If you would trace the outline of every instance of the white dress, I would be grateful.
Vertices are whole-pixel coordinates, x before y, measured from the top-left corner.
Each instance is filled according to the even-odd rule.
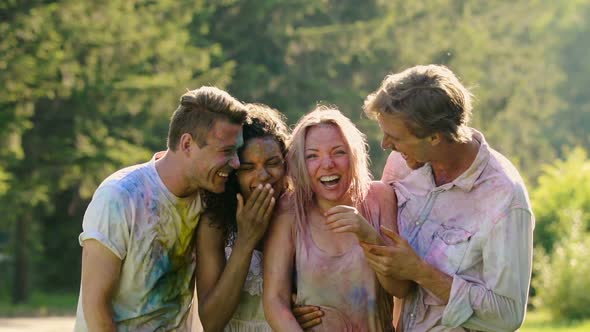
[[[263,256],[261,251],[254,250],[250,266],[240,297],[240,301],[230,321],[226,326],[224,331],[229,332],[273,332],[265,319],[262,301],[262,283],[263,272],[262,270]],[[226,246],[225,251],[226,260],[230,257],[232,250],[232,246]]]

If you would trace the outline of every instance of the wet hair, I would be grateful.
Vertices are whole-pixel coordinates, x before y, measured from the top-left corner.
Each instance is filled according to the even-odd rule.
[[[242,124],[246,119],[247,111],[244,105],[226,92],[215,87],[204,86],[198,89],[186,92],[180,99],[180,104],[173,114],[170,122],[167,143],[168,149],[175,152],[180,142],[181,135],[189,133],[196,142],[199,147],[205,146],[207,137],[209,131],[217,120],[225,120],[235,124]]]
[[[263,104],[245,104],[248,111],[248,117],[243,126],[243,133],[244,145],[239,148],[238,153],[241,160],[243,151],[247,147],[247,143],[250,139],[269,137],[273,138],[277,143],[284,158],[286,158],[290,133],[285,121],[286,117],[277,110]],[[226,244],[233,244],[237,230],[236,214],[237,208],[237,201],[236,196],[240,191],[239,185],[236,172],[234,170],[230,175],[226,184],[225,192],[218,194],[206,192],[205,196],[206,212],[211,216],[210,220],[211,224],[223,230],[226,240]]]
[[[351,181],[349,191],[353,204],[358,205],[363,201],[367,194],[372,178],[369,168],[368,146],[366,136],[354,125],[352,121],[341,113],[336,107],[320,105],[301,118],[295,126],[287,158],[289,175],[293,185],[293,201],[298,229],[305,224],[306,213],[314,203],[314,194],[312,188],[310,176],[307,170],[305,154],[306,135],[310,128],[321,125],[333,125],[339,130],[344,140],[348,146],[350,162],[350,177]]]
[[[386,76],[378,90],[370,94],[366,99],[363,107],[365,114],[374,119],[378,119],[382,114],[398,116],[403,120],[412,134],[419,138],[424,138],[436,133],[440,133],[450,142],[468,142],[471,138],[471,132],[468,127],[472,110],[472,95],[462,84],[452,71],[445,66],[437,65],[411,67],[399,73]]]

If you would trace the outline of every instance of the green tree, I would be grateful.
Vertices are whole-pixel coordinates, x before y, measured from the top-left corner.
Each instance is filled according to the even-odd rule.
[[[0,23],[0,67],[2,128],[0,134],[11,139],[0,152],[11,157],[2,166],[10,176],[7,183],[15,193],[1,197],[0,208],[9,216],[0,227],[13,229],[14,252],[13,302],[26,302],[31,281],[48,289],[75,288],[79,274],[79,246],[76,241],[86,203],[101,180],[119,167],[150,159],[152,149],[164,149],[168,118],[184,90],[204,84],[212,70],[221,82],[230,80],[231,66],[211,67],[211,55],[217,51],[212,46],[197,47],[190,45],[189,26],[193,13],[203,6],[203,2],[185,1],[124,1],[79,2],[66,0],[54,3],[24,3],[27,8],[9,7],[12,20]],[[30,268],[34,262],[38,278],[30,281]],[[31,263],[31,257],[39,257]]]
[[[587,290],[590,286],[590,278],[585,277],[590,274],[590,266],[586,261],[586,253],[590,245],[590,233],[586,231],[581,218],[582,210],[569,210],[568,213],[560,213],[560,222],[568,228],[563,230],[566,235],[558,240],[552,252],[548,254],[541,248],[537,248],[535,255],[535,273],[533,284],[537,293],[533,300],[533,302],[537,308],[542,308],[550,313],[554,319],[567,321],[568,320],[587,319],[590,315],[590,299],[587,295]]]
[[[538,181],[538,185],[531,193],[531,199],[536,219],[535,234],[535,243],[548,252],[552,252],[555,244],[561,239],[567,237],[571,229],[571,215],[574,210],[580,223],[580,229],[585,232],[590,231],[590,161],[585,150],[581,148],[575,148],[566,154],[566,160],[557,160],[552,164],[543,166],[543,172]]]
[[[510,157],[532,182],[540,172],[540,161],[549,162],[558,155],[554,136],[547,135],[558,110],[566,104],[555,91],[565,78],[558,59],[561,40],[552,30],[559,24],[562,32],[572,25],[576,14],[574,8],[584,1],[544,3],[537,1],[477,1],[473,2],[432,0],[419,2],[395,1],[369,1],[360,6],[354,1],[324,1],[300,2],[267,0],[263,1],[220,1],[206,14],[198,17],[214,21],[209,36],[221,44],[220,60],[235,61],[236,74],[229,88],[241,98],[269,103],[286,113],[292,123],[319,101],[337,105],[368,134],[372,152],[374,174],[379,175],[386,155],[379,150],[380,136],[376,124],[361,117],[361,106],[366,95],[377,87],[384,75],[416,64],[437,63],[451,67],[473,91],[477,97],[473,125],[482,129],[493,146]]]

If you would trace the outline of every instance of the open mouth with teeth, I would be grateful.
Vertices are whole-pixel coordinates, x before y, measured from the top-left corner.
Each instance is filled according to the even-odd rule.
[[[339,175],[330,175],[328,176],[324,176],[320,177],[320,182],[325,186],[329,188],[332,187],[336,186],[339,182],[341,178]]]
[[[218,170],[217,175],[220,177],[224,178],[228,178],[229,174],[229,172],[219,171]]]

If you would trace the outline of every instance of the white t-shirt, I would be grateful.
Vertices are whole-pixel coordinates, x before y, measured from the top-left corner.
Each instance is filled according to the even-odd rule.
[[[109,177],[100,185],[85,213],[83,223],[83,231],[78,238],[82,247],[85,240],[92,239],[100,242],[122,260],[120,279],[112,299],[114,320],[119,331],[188,330],[191,322],[190,315],[193,292],[192,278],[194,274],[196,259],[194,252],[194,232],[203,209],[201,198],[198,194],[187,198],[178,198],[169,191],[160,179],[155,167],[155,162],[163,153],[158,153],[149,162],[120,170]],[[78,305],[75,331],[87,331],[80,295]]]

